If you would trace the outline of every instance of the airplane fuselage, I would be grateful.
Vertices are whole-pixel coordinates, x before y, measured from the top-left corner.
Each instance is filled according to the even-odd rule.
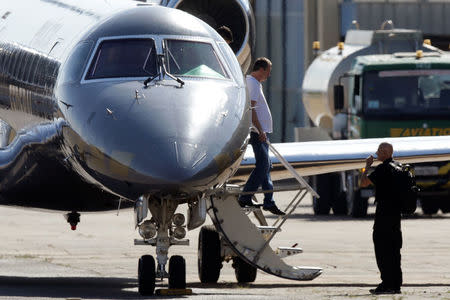
[[[3,134],[0,157],[0,189],[4,204],[11,204],[80,211],[112,208],[112,202],[119,197],[134,200],[143,195],[159,195],[170,194],[183,199],[194,197],[224,182],[238,167],[244,151],[250,123],[249,110],[244,81],[239,64],[231,50],[213,29],[201,21],[181,11],[157,6],[136,6],[136,2],[118,1],[112,7],[101,1],[70,5],[68,1],[35,1],[22,8],[20,4],[8,4],[0,9],[3,18],[0,22],[0,116]],[[30,25],[20,24],[27,14],[31,18]]]

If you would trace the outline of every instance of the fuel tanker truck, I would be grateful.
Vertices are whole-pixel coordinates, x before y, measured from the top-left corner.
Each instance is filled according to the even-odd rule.
[[[355,139],[428,135],[450,135],[450,54],[431,46],[420,31],[400,29],[380,30],[371,31],[354,29],[347,32],[344,43],[318,54],[305,73],[302,90],[304,106],[316,130],[313,139]],[[350,214],[356,217],[367,215],[368,199],[375,194],[372,188],[359,189],[360,170],[345,172],[319,175],[312,178],[312,182],[321,197],[313,200],[313,207],[315,214],[329,214],[331,209],[335,214]],[[444,214],[450,211],[450,162],[442,163],[424,163],[414,165],[416,180],[420,190],[418,197],[423,214],[436,214],[440,208]],[[297,136],[309,136],[312,128],[304,128],[297,132]]]

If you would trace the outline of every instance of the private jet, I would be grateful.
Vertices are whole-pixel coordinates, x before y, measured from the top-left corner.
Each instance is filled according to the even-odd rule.
[[[250,4],[244,0],[225,1],[179,0],[138,2],[129,0],[36,0],[32,1],[6,1],[0,8],[0,204],[53,210],[64,213],[72,229],[76,229],[81,213],[134,207],[136,228],[142,238],[136,240],[134,244],[156,246],[156,259],[151,255],[141,256],[138,266],[138,289],[142,295],[154,294],[156,277],[167,278],[169,288],[182,289],[186,288],[186,266],[184,258],[178,255],[168,256],[171,245],[187,245],[186,231],[201,227],[209,213],[215,227],[204,226],[200,229],[198,266],[200,281],[217,282],[222,261],[233,260],[238,281],[247,282],[254,280],[257,268],[280,277],[296,280],[312,280],[323,272],[319,267],[288,266],[268,245],[274,229],[252,224],[236,202],[239,191],[235,184],[244,182],[252,168],[254,158],[247,148],[251,111],[243,74],[250,64],[254,42],[254,22]],[[363,166],[365,157],[374,152],[380,140],[349,141],[273,144],[278,154],[272,156],[274,180],[297,177],[293,171],[308,175],[359,168]],[[445,137],[393,139],[397,159],[408,162],[449,160],[450,155],[450,137]],[[236,36],[233,44],[227,45],[214,29],[222,25],[228,25]],[[187,204],[187,216],[175,212],[180,204]],[[300,252],[294,249],[280,249],[281,253]],[[305,189],[306,185],[300,181],[298,189]],[[271,234],[260,234],[265,229]]]

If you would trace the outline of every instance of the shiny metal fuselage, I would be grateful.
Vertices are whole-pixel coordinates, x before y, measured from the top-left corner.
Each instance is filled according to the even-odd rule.
[[[233,53],[219,49],[218,44],[224,42],[213,29],[198,19],[178,10],[154,6],[138,6],[132,1],[116,1],[108,5],[102,1],[37,1],[24,7],[19,4],[9,4],[0,10],[0,14],[10,13],[0,24],[0,113],[5,143],[0,151],[0,191],[3,203],[56,209],[97,210],[112,208],[119,197],[132,200],[144,194],[159,196],[169,194],[176,198],[187,200],[223,183],[238,167],[244,152],[250,123],[249,108],[242,72],[232,72],[240,67]],[[212,44],[229,75],[228,79],[184,78],[184,87],[167,77],[152,81],[147,88],[142,82],[147,78],[121,78],[85,81],[83,76],[100,38],[131,37],[146,38],[165,37],[205,41]],[[84,56],[74,58],[74,52],[82,42],[91,46]],[[33,16],[32,27],[18,26],[27,15]]]

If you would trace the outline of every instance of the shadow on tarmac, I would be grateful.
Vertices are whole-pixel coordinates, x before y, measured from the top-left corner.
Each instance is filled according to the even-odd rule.
[[[68,277],[32,277],[0,276],[0,296],[15,297],[32,297],[58,298],[105,299],[143,299],[147,298],[158,299],[165,299],[172,298],[166,296],[160,297],[155,296],[149,297],[140,296],[137,291],[137,280],[133,278]],[[280,283],[266,284],[251,283],[247,284],[229,283],[203,284],[199,282],[188,282],[186,287],[200,289],[215,289],[219,290],[228,289],[249,289],[253,288],[258,289],[293,288],[310,287],[375,287],[373,285],[362,283],[320,283],[316,284],[310,283],[288,283],[284,284]],[[450,286],[447,284],[424,283],[422,284],[406,284],[402,287],[441,287]],[[161,288],[167,288],[166,284],[156,282],[156,289]],[[204,296],[215,294],[208,291],[200,294]],[[184,298],[188,296],[175,296],[173,298]]]
[[[58,298],[109,299],[134,299],[140,296],[136,290],[126,290],[138,287],[136,278],[117,278],[81,277],[28,277],[0,276],[0,296],[21,297],[39,297]]]
[[[267,284],[249,283],[228,283],[204,284],[197,282],[195,283],[188,283],[188,287],[192,288],[219,289],[247,288],[267,289],[280,288],[290,288],[313,287],[372,287],[377,286],[373,284],[359,283],[312,283],[297,283],[299,284],[288,283],[284,284],[280,283]],[[418,284],[407,284],[401,285],[404,287],[450,287],[450,284],[424,283]]]

